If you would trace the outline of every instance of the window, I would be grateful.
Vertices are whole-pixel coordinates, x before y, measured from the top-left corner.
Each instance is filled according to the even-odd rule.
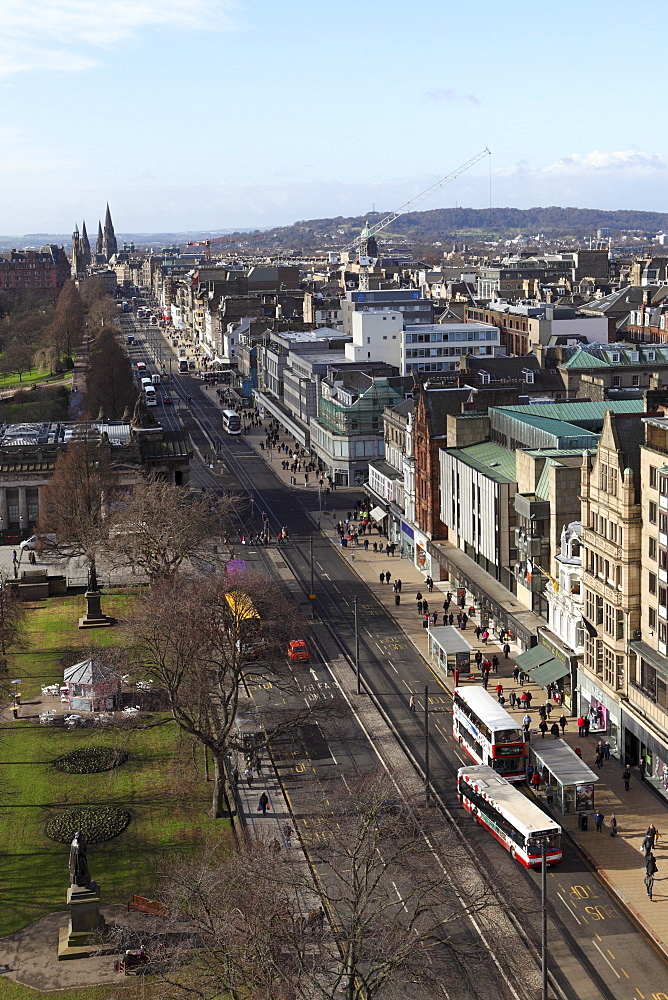
[[[604,607],[604,627],[607,634],[612,635],[614,634],[614,609],[609,603],[605,602]]]
[[[657,578],[656,574],[650,572],[648,575],[648,588],[649,594],[655,596],[657,592]]]
[[[640,376],[636,374],[635,373],[632,377],[632,386],[637,388],[640,384]]]
[[[649,470],[649,484],[650,488],[657,489],[657,468],[650,465]]]
[[[652,537],[648,537],[648,556],[651,560],[655,560],[657,557],[657,540]]]
[[[625,627],[624,612],[621,610],[616,610],[616,639],[620,640],[624,639],[625,631]]]
[[[657,517],[658,509],[656,503],[650,502],[648,508],[648,518],[650,523],[655,524],[657,523]]]
[[[604,651],[603,666],[603,678],[605,683],[611,686],[615,686],[615,657],[612,651],[606,647]]]
[[[657,622],[657,613],[655,608],[650,607],[648,610],[648,625],[651,630],[655,630]]]
[[[615,375],[614,377],[613,375],[612,383],[613,387],[617,388],[621,386],[621,377],[617,375]]]

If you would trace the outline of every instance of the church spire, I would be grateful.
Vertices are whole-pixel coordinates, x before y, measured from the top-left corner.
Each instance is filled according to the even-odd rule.
[[[82,226],[81,241],[81,246],[82,258],[84,266],[87,267],[91,264],[91,251],[89,239],[87,233],[85,219]]]
[[[103,252],[107,260],[116,254],[118,248],[108,202],[106,206],[105,220],[103,234]]]
[[[98,221],[98,231],[96,245],[96,254],[103,254],[103,233],[101,221]]]

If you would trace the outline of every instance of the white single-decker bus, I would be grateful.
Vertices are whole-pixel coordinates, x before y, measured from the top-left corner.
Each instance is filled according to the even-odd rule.
[[[506,781],[488,766],[481,765],[457,770],[458,798],[463,807],[507,849],[512,857],[528,868],[537,867],[542,864],[542,850],[545,843],[546,865],[556,865],[563,859],[560,841],[562,828],[525,795]]]

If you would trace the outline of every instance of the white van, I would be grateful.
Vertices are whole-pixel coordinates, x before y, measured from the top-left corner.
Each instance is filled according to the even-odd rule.
[[[145,400],[147,406],[157,406],[157,397],[155,389],[152,385],[147,385],[144,389]]]
[[[141,384],[143,389],[144,389],[148,386],[152,386],[152,382],[151,377],[147,376],[145,376],[141,378]]]

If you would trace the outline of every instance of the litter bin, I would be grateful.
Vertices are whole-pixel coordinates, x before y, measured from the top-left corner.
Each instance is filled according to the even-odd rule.
[[[395,606],[399,606],[401,598],[399,592],[394,595]]]
[[[585,814],[580,814],[579,819],[579,826],[581,831],[587,831],[588,827],[588,816]]]
[[[12,710],[14,720],[18,719],[18,710],[15,706]]]
[[[422,622],[422,626],[424,629],[428,629],[429,625],[429,623],[428,619],[424,618]]]

